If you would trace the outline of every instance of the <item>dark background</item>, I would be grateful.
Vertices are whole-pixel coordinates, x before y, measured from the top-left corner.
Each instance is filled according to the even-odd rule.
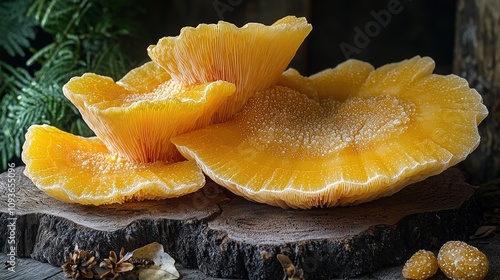
[[[398,0],[371,1],[367,0],[349,1],[291,0],[277,0],[273,1],[259,0],[171,0],[167,1],[141,1],[145,20],[141,23],[147,28],[141,28],[141,37],[130,45],[135,47],[133,56],[140,60],[147,60],[146,47],[164,36],[177,36],[183,26],[195,26],[200,23],[214,23],[222,19],[241,26],[248,22],[260,22],[268,25],[287,15],[305,16],[314,28],[299,51],[291,66],[299,69],[302,74],[310,75],[326,68],[332,67],[347,59],[339,45],[343,42],[355,47],[356,27],[363,31],[370,25],[373,36],[369,37],[369,42],[350,57],[373,63],[375,67],[409,58],[417,55],[433,57],[437,64],[436,74],[451,74],[453,55],[456,6],[456,0]],[[391,5],[397,7],[400,12],[392,15],[385,27],[375,22],[373,14],[385,10]],[[378,31],[374,25],[379,25]]]
[[[163,36],[177,36],[183,26],[195,26],[201,23],[217,23],[220,19],[241,26],[249,22],[258,22],[269,25],[286,15],[305,16],[314,28],[302,45],[290,66],[296,68],[304,75],[310,75],[327,68],[334,67],[347,59],[339,45],[343,43],[358,48],[350,57],[368,62],[377,67],[387,63],[396,62],[418,55],[432,57],[436,62],[436,74],[449,74],[452,70],[455,28],[456,0],[378,0],[374,1],[366,0],[341,1],[301,0],[171,0],[164,1],[148,0],[137,1],[125,0],[118,2],[132,10],[130,12],[138,23],[136,33],[125,42],[127,51],[137,66],[149,60],[146,49],[149,45],[154,44]],[[390,5],[398,6],[399,13],[391,15],[385,27],[379,24],[372,14],[387,10]],[[36,39],[31,42],[34,49],[40,49],[54,40],[42,30],[37,29]],[[360,47],[356,45],[357,28],[365,34],[369,25],[374,36],[368,36],[369,42]],[[24,67],[27,57],[10,57],[5,53],[1,53],[0,59],[13,65]],[[375,23],[379,28],[373,29]]]

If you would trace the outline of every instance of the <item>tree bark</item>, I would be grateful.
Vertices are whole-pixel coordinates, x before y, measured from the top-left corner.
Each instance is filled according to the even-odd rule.
[[[462,168],[466,175],[475,182],[484,182],[500,176],[500,73],[500,0],[459,0],[457,4],[456,32],[454,62],[454,73],[467,79],[471,87],[475,88],[483,97],[484,102],[488,109],[489,115],[479,127],[481,142],[476,151],[470,155],[466,161],[462,164]]]

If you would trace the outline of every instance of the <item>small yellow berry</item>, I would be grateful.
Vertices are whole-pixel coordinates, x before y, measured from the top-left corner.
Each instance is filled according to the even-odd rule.
[[[438,263],[440,268],[447,277],[456,280],[460,279],[467,280],[479,280],[484,279],[488,272],[489,268],[489,262],[485,254],[483,253],[475,247],[467,244],[467,243],[459,241],[449,241],[442,246],[438,254]]]
[[[414,254],[406,263],[403,268],[402,273],[405,278],[409,279],[413,279],[422,280],[427,279],[433,276],[437,272],[438,268],[438,263],[436,257],[432,252],[424,250],[420,250]]]

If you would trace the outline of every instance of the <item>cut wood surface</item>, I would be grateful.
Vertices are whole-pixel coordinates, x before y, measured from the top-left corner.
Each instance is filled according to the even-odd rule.
[[[418,249],[437,249],[448,240],[466,239],[479,225],[480,211],[472,197],[475,188],[467,184],[458,169],[452,169],[406,188],[393,196],[352,207],[303,210],[283,209],[250,202],[226,192],[212,182],[196,193],[176,199],[116,204],[98,207],[64,203],[49,197],[39,190],[23,175],[21,167],[15,169],[16,201],[14,213],[9,212],[7,182],[7,173],[0,174],[1,212],[0,245],[4,253],[8,252],[8,219],[14,214],[17,218],[16,231],[17,253],[19,257],[28,257],[55,265],[61,265],[75,244],[84,249],[95,251],[97,259],[102,259],[112,250],[118,250],[122,247],[129,251],[155,241],[160,242],[168,253],[174,257],[179,264],[187,268],[195,268],[213,277],[225,278],[282,279],[283,275],[282,269],[275,256],[279,253],[287,254],[298,267],[304,269],[306,279],[332,279],[342,277],[352,277],[384,268],[401,264]]]

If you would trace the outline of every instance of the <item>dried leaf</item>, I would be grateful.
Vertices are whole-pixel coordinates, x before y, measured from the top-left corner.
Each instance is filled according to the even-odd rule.
[[[488,236],[494,232],[498,228],[495,226],[481,226],[476,230],[475,234],[469,237],[471,239],[475,239],[484,238]]]
[[[161,279],[163,280],[178,279],[181,277],[175,267],[175,260],[171,256],[164,252],[163,246],[156,242],[150,244],[143,247],[137,249],[133,251],[133,258],[138,259],[150,259],[154,261],[154,264],[146,268],[140,268],[138,271],[139,275],[139,279],[157,280]]]

